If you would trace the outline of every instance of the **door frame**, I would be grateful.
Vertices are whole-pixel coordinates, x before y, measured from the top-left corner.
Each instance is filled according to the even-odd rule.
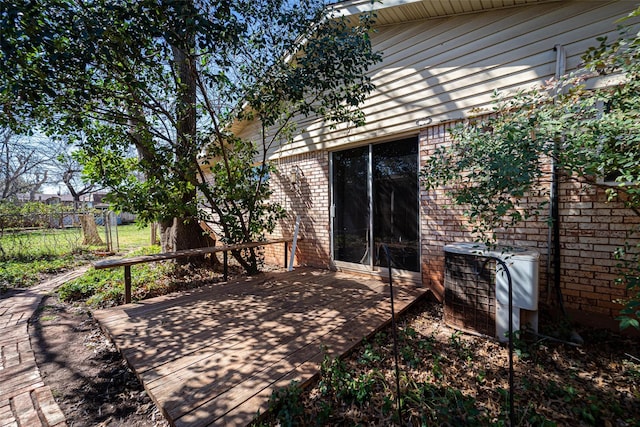
[[[336,149],[329,152],[329,174],[330,196],[329,204],[330,258],[331,262],[338,270],[362,273],[380,276],[384,276],[388,270],[387,266],[375,266],[373,252],[375,248],[375,242],[373,238],[374,223],[373,178],[373,146],[408,139],[414,136],[408,136],[374,143],[372,142],[358,146]],[[369,264],[362,264],[337,260],[335,258],[335,231],[334,227],[336,212],[334,184],[334,153],[361,147],[364,145],[368,146],[368,159],[367,182],[369,217]],[[417,215],[416,215],[418,239],[417,250],[418,271],[403,270],[392,268],[394,276],[400,277],[419,282],[421,281],[422,267],[421,256],[422,240],[420,198],[420,181],[419,177],[420,159],[420,153],[419,136],[415,135],[417,148],[416,159],[418,170],[418,177],[416,181],[417,189],[416,193]]]

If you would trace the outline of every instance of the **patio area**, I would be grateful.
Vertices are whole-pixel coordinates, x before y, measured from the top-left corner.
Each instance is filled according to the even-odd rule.
[[[273,272],[117,307],[96,312],[95,316],[104,330],[113,340],[167,419],[175,426],[245,425],[267,410],[269,397],[275,388],[286,386],[294,379],[305,385],[317,375],[325,352],[333,356],[344,354],[391,320],[388,283],[369,277],[301,268],[293,272]],[[396,314],[404,310],[429,291],[412,283],[394,283]]]

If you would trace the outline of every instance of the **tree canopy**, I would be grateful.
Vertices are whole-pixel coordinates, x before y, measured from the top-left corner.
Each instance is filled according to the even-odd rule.
[[[50,182],[51,177],[50,170],[55,161],[54,160],[57,153],[55,147],[47,146],[41,138],[29,138],[17,135],[10,128],[1,128],[0,133],[0,200],[12,200],[20,196],[24,197],[28,193],[27,199],[32,199],[42,186]]]
[[[363,123],[358,106],[372,87],[365,71],[381,57],[372,51],[368,35],[373,20],[366,14],[357,23],[329,15],[322,0],[287,1],[283,0],[179,0],[175,1],[121,0],[57,0],[2,2],[0,54],[0,123],[26,133],[31,119],[51,136],[62,135],[80,148],[77,156],[84,165],[87,178],[111,191],[112,201],[121,209],[137,213],[143,221],[160,221],[172,234],[172,250],[206,245],[197,222],[207,216],[200,203],[204,198],[215,212],[210,218],[220,222],[226,241],[246,241],[259,238],[278,215],[278,207],[266,202],[268,168],[260,166],[248,174],[246,154],[242,167],[229,161],[234,152],[251,152],[290,140],[293,131],[292,120],[296,115],[318,115],[334,122]],[[264,129],[262,140],[242,141],[228,131],[230,122],[243,119],[260,119]],[[206,184],[200,166],[207,158],[217,177]],[[228,186],[246,189],[230,193]],[[131,156],[130,147],[135,147],[136,155]],[[230,198],[221,203],[220,194]]]

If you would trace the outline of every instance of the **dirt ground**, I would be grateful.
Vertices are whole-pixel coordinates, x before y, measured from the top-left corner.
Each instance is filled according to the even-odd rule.
[[[121,356],[103,334],[87,309],[60,302],[55,295],[44,298],[40,309],[32,320],[31,339],[37,362],[45,382],[52,390],[54,397],[64,413],[69,427],[100,426],[164,427],[168,425],[144,390],[139,381],[127,366]]]

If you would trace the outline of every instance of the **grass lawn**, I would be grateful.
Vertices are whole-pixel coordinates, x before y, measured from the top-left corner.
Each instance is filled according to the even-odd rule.
[[[10,287],[28,287],[40,281],[44,275],[59,272],[87,262],[94,259],[93,251],[105,250],[106,246],[83,246],[81,230],[76,227],[66,229],[49,229],[7,233],[0,237],[0,291]],[[150,227],[139,228],[135,223],[116,227],[120,252],[126,252],[136,248],[149,246],[150,240]],[[101,237],[105,242],[105,234],[104,227],[98,227]]]
[[[120,250],[120,252],[128,251],[134,249],[150,246],[150,227],[148,226],[141,229],[136,224],[127,224],[129,225],[118,226],[117,230],[118,232],[118,239]],[[104,227],[100,232],[101,236],[104,241]]]

